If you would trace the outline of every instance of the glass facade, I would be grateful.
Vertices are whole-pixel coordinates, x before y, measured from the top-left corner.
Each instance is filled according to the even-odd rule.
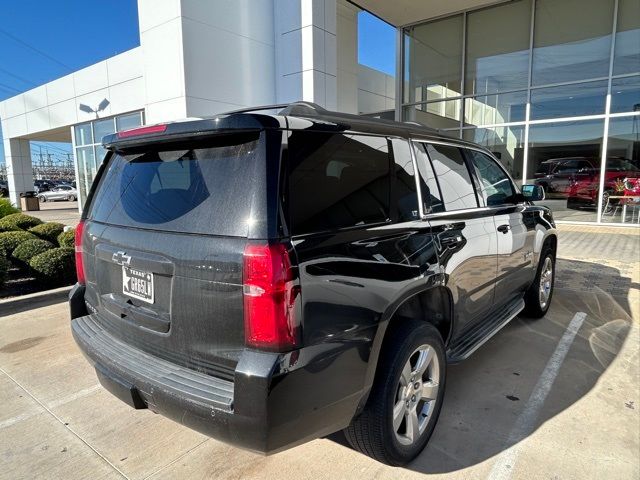
[[[82,208],[98,168],[104,157],[106,151],[102,146],[102,137],[123,130],[137,127],[144,123],[143,112],[135,112],[133,113],[107,118],[76,125],[73,133],[76,170],[77,188],[79,196],[79,207]]]
[[[402,117],[407,121],[417,121],[486,146],[501,160],[518,184],[535,183],[544,187],[547,199],[541,203],[550,207],[558,221],[640,224],[640,22],[640,2],[636,0],[515,0],[404,28],[403,45]]]

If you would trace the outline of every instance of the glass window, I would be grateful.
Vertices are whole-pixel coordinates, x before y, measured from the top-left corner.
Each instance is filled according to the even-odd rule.
[[[416,154],[416,161],[419,172],[421,194],[423,201],[423,210],[425,214],[431,213],[435,213],[444,211],[444,205],[432,165],[426,153],[426,144],[417,142],[413,144]]]
[[[393,155],[395,167],[395,175],[393,179],[392,191],[395,203],[397,207],[399,221],[410,221],[420,219],[419,214],[416,181],[414,174],[413,162],[410,151],[410,145],[406,140],[396,139],[392,139],[391,142],[393,150]]]
[[[546,199],[540,203],[546,205],[552,209],[557,220],[585,221],[595,221],[597,200],[597,174],[600,165],[604,120],[582,121],[531,125],[529,135],[529,146],[527,174],[528,182],[540,185],[545,189]],[[593,195],[589,201],[587,195]]]
[[[475,150],[467,150],[469,157],[477,172],[480,183],[480,190],[486,205],[491,207],[511,203],[516,203],[515,191],[512,182],[501,167],[491,158],[487,155]]]
[[[607,87],[607,81],[594,82],[537,89],[531,90],[531,99],[530,116],[532,120],[586,115],[605,114]]]
[[[390,163],[386,138],[360,135],[348,135],[294,131],[289,140],[289,196],[288,201],[292,234],[302,234],[389,221],[390,217]]]
[[[526,88],[528,83],[529,46],[530,40],[531,0],[521,0],[469,13],[467,17],[467,35],[465,81],[465,94],[491,93]]]
[[[93,122],[94,134],[95,142],[101,145],[103,137],[114,133],[115,131],[114,118],[103,120]]]
[[[429,157],[432,162],[436,177],[440,186],[446,209],[449,211],[470,208],[474,208],[478,206],[469,171],[463,156],[462,152],[459,148],[450,146],[433,144],[423,144]]]
[[[77,185],[81,198],[86,198],[95,174],[96,173],[96,169],[94,153],[94,146],[89,146],[85,147],[76,148],[76,161],[78,166],[79,178]]]
[[[640,1],[636,0],[619,0],[618,7],[617,29],[615,42],[614,63],[614,75],[633,73],[640,72]]]
[[[448,18],[412,27],[405,30],[405,61],[408,74],[406,77],[409,83],[406,93],[405,102],[410,103],[428,100],[428,88],[442,89],[438,94],[443,98],[455,97],[461,94],[463,18],[461,14]]]
[[[229,218],[245,220],[250,216],[252,194],[239,187],[246,187],[245,177],[258,177],[261,162],[257,160],[262,153],[261,143],[256,135],[232,135],[227,138],[199,143],[190,149],[178,150],[160,150],[150,149],[145,152],[113,156],[110,165],[102,179],[90,212],[90,218],[109,224],[127,226],[134,226],[167,231],[238,236],[246,235],[247,222],[239,221],[229,222]]]
[[[126,130],[131,129],[137,127],[141,125],[141,112],[137,112],[131,114],[123,115],[116,118],[117,130],[118,131]]]
[[[612,80],[611,95],[611,104],[610,108],[612,113],[640,111],[640,76],[631,77]],[[640,41],[637,48],[640,50]]]
[[[465,125],[487,125],[511,122],[524,121],[526,117],[527,91],[521,91],[496,95],[484,96],[465,99],[465,108],[464,117]]]
[[[404,107],[404,119],[408,121],[414,121],[433,128],[443,129],[460,127],[460,108],[462,100],[457,100],[453,100],[416,105]]]
[[[523,175],[524,141],[525,126],[502,126],[502,127],[467,129],[463,130],[463,139],[479,144],[487,148],[496,156],[519,185]]]
[[[536,0],[533,60],[532,84],[542,85],[608,76],[612,32],[614,0]]]
[[[91,123],[88,123],[75,126],[75,145],[80,146],[89,145],[94,143],[92,134]]]
[[[607,159],[605,173],[602,220],[604,222],[627,223],[640,223],[640,117],[635,116],[631,117],[615,118],[610,120]]]

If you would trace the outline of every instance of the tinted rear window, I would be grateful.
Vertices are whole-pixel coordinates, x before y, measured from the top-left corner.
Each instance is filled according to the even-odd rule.
[[[390,217],[390,159],[387,139],[382,137],[295,131],[289,141],[289,207],[291,230],[294,235],[331,230],[388,221]]]
[[[256,159],[263,149],[257,133],[250,138],[225,137],[213,143],[203,143],[157,149],[150,147],[146,150],[114,155],[111,159],[93,198],[89,218],[109,224],[167,231],[238,236],[246,235],[252,200],[252,191],[247,189],[253,183],[247,179],[259,178],[259,163]]]

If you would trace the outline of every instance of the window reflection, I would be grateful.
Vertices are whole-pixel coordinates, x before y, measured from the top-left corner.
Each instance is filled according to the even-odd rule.
[[[532,84],[542,85],[608,76],[611,45],[611,36],[614,0],[537,0],[536,4],[534,38]]]
[[[614,63],[614,75],[633,73],[640,73],[640,1],[636,0],[619,0],[618,7],[617,29],[615,42]]]
[[[462,100],[459,99],[440,102],[436,102],[405,107],[404,110],[404,116],[405,120],[418,122],[433,128],[444,129],[455,128],[460,126],[460,112]]]
[[[631,117],[610,119],[607,158],[605,173],[605,185],[602,203],[602,222],[629,223],[640,224],[640,116]]]
[[[467,17],[467,33],[465,81],[465,94],[493,93],[502,91],[526,88],[528,83],[528,74],[531,10],[531,0],[522,0],[469,13]]]
[[[531,90],[531,120],[598,114],[605,114],[605,109],[607,86],[607,81],[601,81],[581,84],[537,89]]]
[[[490,125],[511,122],[524,121],[526,114],[526,100],[527,96],[526,91],[522,91],[496,95],[484,96],[465,99],[464,121],[466,125]]]
[[[463,21],[462,14],[441,20],[409,28],[406,31],[405,44],[406,48],[405,57],[408,75],[409,85],[405,92],[405,103],[411,103],[458,96],[461,94],[462,45]]]

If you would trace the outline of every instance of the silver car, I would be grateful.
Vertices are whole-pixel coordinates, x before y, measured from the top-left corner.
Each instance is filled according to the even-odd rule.
[[[71,201],[75,201],[77,197],[77,190],[73,187],[69,185],[60,185],[51,189],[51,190],[40,193],[38,195],[40,202],[52,201],[61,200]]]

